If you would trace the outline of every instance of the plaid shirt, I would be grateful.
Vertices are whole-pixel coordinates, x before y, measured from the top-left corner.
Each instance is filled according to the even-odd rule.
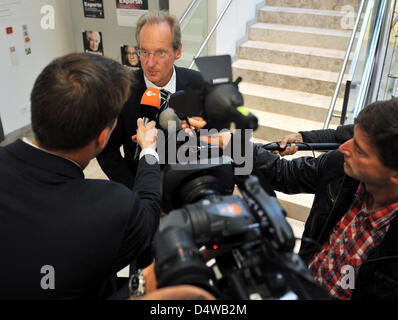
[[[344,300],[350,299],[353,288],[341,285],[346,274],[343,270],[348,266],[355,271],[355,275],[354,284],[360,268],[367,258],[370,252],[381,243],[389,228],[391,222],[395,216],[398,209],[398,202],[376,211],[368,211],[366,207],[366,201],[368,194],[366,191],[365,185],[361,183],[356,194],[356,197],[348,211],[333,229],[330,235],[329,240],[318,253],[313,256],[309,263],[309,268],[312,272],[314,278],[324,286],[331,296]]]

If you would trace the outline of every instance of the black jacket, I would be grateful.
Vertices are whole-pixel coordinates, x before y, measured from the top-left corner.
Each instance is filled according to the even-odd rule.
[[[144,159],[140,159],[135,188],[135,192],[120,184],[104,180],[92,180],[84,179],[84,173],[77,165],[63,158],[44,152],[19,140],[14,143],[0,149],[0,299],[103,299],[109,297],[116,288],[116,273],[131,263],[137,262],[137,267],[145,267],[153,261],[147,259],[151,251],[151,242],[159,224],[160,214],[160,172],[159,165],[148,165]],[[41,281],[45,275],[40,272],[44,266],[52,266],[55,271],[55,290],[42,290]]]
[[[352,138],[354,134],[354,125],[343,125],[338,127],[335,129],[316,130],[308,131],[302,131],[298,132],[302,135],[304,142],[309,143],[343,143]]]
[[[288,161],[263,149],[260,145],[256,145],[254,152],[254,174],[258,176],[266,189],[269,184],[276,190],[287,194],[308,193],[315,194],[314,202],[309,216],[306,222],[303,237],[310,238],[319,244],[318,246],[306,241],[303,241],[299,252],[306,264],[328,239],[333,228],[348,210],[355,197],[359,182],[345,175],[344,168],[344,155],[338,150],[326,153],[317,158],[309,157],[303,157]],[[369,254],[367,261],[361,266],[352,299],[398,299],[398,219],[394,219],[386,236],[381,244]]]
[[[132,141],[132,136],[136,134],[137,126],[137,120],[141,117],[140,110],[140,103],[142,96],[147,88],[146,87],[142,69],[133,72],[135,80],[132,84],[131,91],[129,99],[124,106],[117,123],[116,127],[111,136],[107,146],[102,153],[96,157],[102,169],[110,180],[121,183],[130,188],[133,188],[137,168],[137,164],[134,160],[137,144]],[[176,91],[190,88],[195,89],[201,89],[203,85],[203,79],[199,72],[183,68],[175,67],[176,71]],[[124,154],[124,158],[120,152],[120,146],[123,146]]]

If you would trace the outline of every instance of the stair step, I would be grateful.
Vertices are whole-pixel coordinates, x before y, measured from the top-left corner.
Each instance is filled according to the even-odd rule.
[[[323,95],[332,96],[335,90],[336,84],[339,74],[334,72],[282,65],[240,59],[233,63],[234,76],[236,77],[241,76],[245,82],[257,83],[265,85],[318,94]],[[345,85],[341,88],[344,90]],[[343,95],[344,91],[340,94]]]
[[[243,94],[246,107],[262,111],[286,115],[297,117],[297,118],[310,119],[315,121],[324,122],[327,116],[329,107],[331,102],[331,97],[304,92],[255,84],[253,83],[241,82],[239,85],[240,92]],[[342,111],[343,100],[341,98],[336,101],[335,113],[337,114]],[[333,118],[333,124],[337,124],[339,120],[337,118]]]
[[[340,72],[345,56],[345,51],[341,50],[337,50],[303,46],[260,41],[251,41],[249,40],[239,47],[239,58],[242,59],[287,65],[316,69],[335,72]],[[349,64],[346,70],[349,71]]]
[[[314,198],[314,194],[304,194],[288,195],[280,192],[276,192],[278,200],[286,212],[288,217],[299,221],[304,222],[307,220]]]
[[[301,1],[295,0],[267,0],[266,4],[269,6],[285,7],[304,8],[324,10],[331,10],[340,11],[346,6],[351,6],[356,13],[359,8],[360,4],[360,0],[299,0]]]
[[[287,217],[286,219],[287,221],[290,225],[293,231],[294,235],[296,239],[301,239],[304,231],[305,223],[301,221]],[[301,240],[296,240],[295,249],[294,247],[294,252],[298,254],[301,244]]]
[[[333,29],[352,30],[355,24],[357,14],[354,12],[348,16],[347,12],[342,12],[331,10],[320,10],[304,8],[281,7],[267,6],[260,9],[258,16],[258,22],[289,25],[302,26]]]
[[[299,131],[308,130],[315,130],[322,129],[323,125],[322,122],[305,119],[300,119],[300,122],[296,117],[290,116],[277,114],[258,110],[254,109],[248,108],[252,113],[258,117],[260,126],[268,126],[281,129],[286,131],[290,133],[294,133]],[[272,141],[278,141],[272,138],[271,140],[268,136],[264,136],[267,140]],[[280,138],[285,135],[277,137]]]
[[[342,50],[346,51],[352,33],[351,31],[331,29],[296,26],[266,23],[259,22],[252,25],[249,30],[249,40],[270,42],[304,46],[317,47],[338,50]]]
[[[261,111],[255,109],[247,108],[258,118],[259,124],[259,128],[254,134],[254,138],[264,139],[270,141],[280,141],[281,138],[285,136],[299,131],[312,130],[318,130],[323,128],[323,122],[316,121],[288,116],[269,112]]]

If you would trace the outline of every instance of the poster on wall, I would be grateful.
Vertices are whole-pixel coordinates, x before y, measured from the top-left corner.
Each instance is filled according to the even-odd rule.
[[[84,52],[92,54],[103,55],[103,48],[102,33],[97,31],[84,31],[83,34]]]
[[[104,9],[103,0],[83,0],[84,16],[88,18],[93,18],[104,19]]]
[[[121,47],[121,56],[122,64],[130,69],[135,70],[141,68],[140,61],[137,51],[139,49],[135,46],[131,45],[125,45]]]
[[[118,25],[121,26],[131,27],[135,27],[140,16],[144,14],[148,11],[148,0],[116,0],[117,17]]]

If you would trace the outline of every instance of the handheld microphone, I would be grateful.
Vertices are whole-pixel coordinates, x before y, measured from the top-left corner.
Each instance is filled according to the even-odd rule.
[[[173,109],[169,108],[167,108],[160,114],[159,119],[159,123],[162,129],[169,131],[171,131],[170,130],[175,132],[181,129],[182,129],[182,122]]]
[[[144,124],[147,125],[151,121],[155,121],[160,109],[161,103],[160,90],[155,88],[151,88],[146,90],[142,97],[141,102],[141,115],[144,121]],[[137,144],[134,159],[135,161],[138,157],[141,149],[138,143]]]
[[[287,147],[292,146],[297,146],[299,151],[316,151],[323,152],[333,150],[335,150],[339,148],[341,144],[335,143],[294,143],[292,144],[287,144]],[[263,148],[269,151],[277,151],[281,152],[285,151],[286,148],[281,148],[279,142],[275,142],[263,146]]]
[[[160,91],[159,89],[151,88],[152,89],[147,89],[143,95],[141,101],[141,115],[144,121],[145,125],[151,121],[156,121],[156,116],[158,115],[160,108],[161,104]]]

